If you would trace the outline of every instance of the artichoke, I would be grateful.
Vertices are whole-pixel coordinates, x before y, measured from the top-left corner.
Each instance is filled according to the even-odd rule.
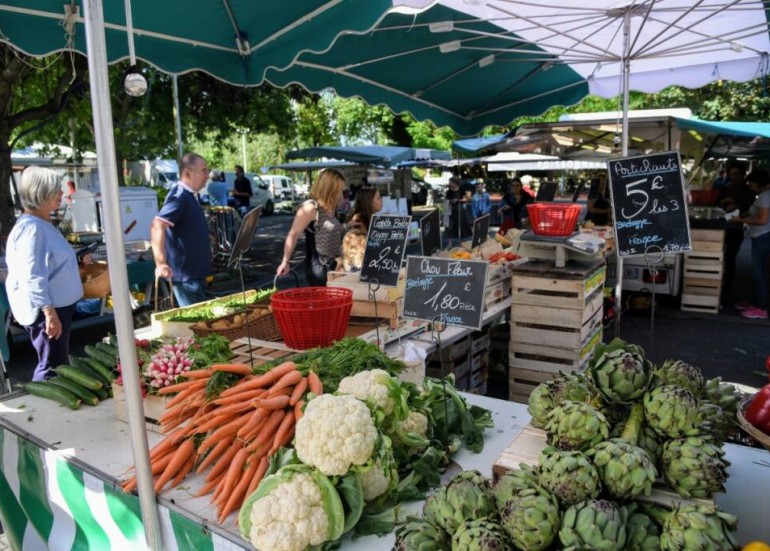
[[[632,512],[629,516],[626,525],[626,551],[656,551],[660,549],[660,529],[657,523],[649,516],[642,512]]]
[[[706,400],[719,406],[730,420],[735,421],[737,414],[738,405],[741,399],[741,395],[732,384],[722,383],[720,376],[707,381],[704,388],[703,395]]]
[[[654,465],[657,464],[662,450],[662,444],[660,436],[645,423],[643,423],[639,431],[636,445],[646,451]],[[611,438],[620,438],[626,425],[627,420],[625,420],[614,426],[610,434]]]
[[[559,526],[559,510],[555,498],[542,490],[524,490],[512,499],[506,502],[499,511],[502,526],[513,542],[516,548],[528,551],[540,551],[548,548],[555,539]]]
[[[565,450],[585,450],[608,438],[609,432],[609,424],[602,413],[589,404],[566,401],[560,406],[551,411],[546,429],[548,433],[549,444]]]
[[[704,387],[704,379],[701,373],[700,369],[680,360],[666,360],[660,368],[654,370],[654,375],[658,378],[659,386],[668,385],[678,386],[690,390],[695,397],[701,397]]]
[[[450,545],[446,533],[426,520],[413,517],[408,517],[405,523],[398,528],[395,533],[396,539],[394,547],[394,551],[450,551]]]
[[[601,484],[597,470],[588,458],[581,451],[568,451],[554,450],[541,456],[540,481],[543,487],[556,497],[561,505],[570,505],[590,499],[595,499],[601,491]]]
[[[519,468],[507,471],[503,476],[499,478],[492,490],[493,496],[498,508],[502,508],[505,503],[517,495],[523,490],[536,489],[540,489],[539,474],[539,468],[524,463],[520,463]]]
[[[495,514],[495,504],[490,492],[488,482],[479,483],[478,479],[483,477],[477,472],[471,472],[467,474],[463,472],[454,477],[447,485],[442,487],[426,500],[423,510],[424,518],[449,534],[453,534],[462,522],[468,519],[477,519]]]
[[[669,512],[657,507],[646,507],[645,511],[657,521],[662,527],[660,539],[660,548],[665,551],[693,551],[707,549],[711,551],[729,551],[739,548],[731,533],[737,527],[737,517],[726,513],[712,505],[704,504],[681,506]]]
[[[475,520],[467,520],[462,523],[452,537],[452,549],[466,551],[504,551],[509,548],[507,541],[506,533],[500,525],[487,519],[479,519]]]
[[[712,438],[715,443],[722,443],[726,440],[730,433],[736,429],[737,425],[734,413],[731,419],[729,412],[728,414],[722,407],[709,401],[703,400],[700,409],[703,420],[699,429],[700,434],[707,434]]]
[[[644,395],[650,384],[652,376],[652,363],[647,360],[641,347],[626,343],[617,337],[607,345],[598,345],[590,362],[589,367],[590,372],[599,391],[609,402],[625,404],[630,403]]]
[[[635,445],[638,439],[643,417],[643,407],[641,403],[637,403],[632,408],[631,414],[620,437],[611,439],[600,443],[588,452],[597,470],[603,486],[610,495],[618,499],[632,499],[641,494],[650,495],[653,483],[658,475],[654,464],[645,450]]]
[[[722,449],[712,443],[709,439],[701,437],[688,437],[682,439],[672,440],[664,444],[661,459],[661,467],[664,476],[672,488],[681,496],[691,498],[710,498],[714,492],[723,492],[727,474],[726,469],[730,463],[723,459],[724,453]]]
[[[574,374],[562,374],[558,377],[537,386],[530,395],[528,410],[532,418],[531,425],[538,428],[544,428],[547,423],[549,412],[566,401],[589,403],[597,407],[601,404],[601,400],[595,387],[590,379],[581,373]]]
[[[702,415],[699,410],[698,402],[689,390],[669,385],[665,385],[654,389],[644,395],[644,415],[647,423],[656,433],[665,438],[679,438],[685,436],[698,434],[702,419]]]
[[[565,547],[579,549],[589,549],[599,551],[619,551],[625,549],[626,537],[626,509],[616,507],[614,503],[604,500],[589,500],[569,507],[564,513],[558,538]]]

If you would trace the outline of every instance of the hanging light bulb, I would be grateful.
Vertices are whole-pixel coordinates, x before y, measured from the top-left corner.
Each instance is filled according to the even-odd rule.
[[[127,94],[133,97],[141,97],[147,92],[148,86],[146,79],[139,71],[136,65],[136,60],[133,35],[132,13],[130,0],[125,0],[126,22],[126,31],[128,39],[130,66],[124,80],[124,89]]]

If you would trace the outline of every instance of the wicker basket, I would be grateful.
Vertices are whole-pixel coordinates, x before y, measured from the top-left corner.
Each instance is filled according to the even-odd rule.
[[[80,275],[84,290],[84,294],[83,298],[105,298],[110,292],[110,283],[107,263],[91,263],[80,268]]]
[[[194,335],[203,336],[214,334],[220,335],[231,341],[245,337],[275,342],[282,339],[275,319],[270,309],[254,307],[239,314],[232,314],[204,322],[200,322],[189,326]],[[232,322],[236,316],[245,314],[249,316],[247,320],[237,326],[225,328],[213,328],[212,325],[219,321],[226,320]]]
[[[754,396],[750,396],[741,403],[737,412],[737,416],[740,427],[769,451],[770,451],[770,436],[755,427],[745,419],[744,412]]]

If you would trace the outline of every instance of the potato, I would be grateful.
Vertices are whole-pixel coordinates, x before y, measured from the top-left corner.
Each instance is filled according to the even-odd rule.
[[[211,326],[212,329],[228,329],[231,327],[231,323],[227,320],[224,319],[213,322]]]

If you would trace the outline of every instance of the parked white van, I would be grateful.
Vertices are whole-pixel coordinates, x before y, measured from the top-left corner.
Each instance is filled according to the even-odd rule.
[[[292,198],[293,183],[290,177],[281,175],[265,174],[260,177],[268,184],[269,190],[274,200],[277,202],[284,200],[291,200]]]
[[[245,173],[244,176],[250,180],[252,189],[252,195],[250,201],[251,208],[262,207],[262,214],[267,215],[273,215],[275,208],[275,202],[267,184],[259,175],[252,173]],[[234,172],[224,172],[225,180],[230,190],[234,189],[234,183],[236,176]],[[204,201],[208,199],[205,187],[200,193]]]

